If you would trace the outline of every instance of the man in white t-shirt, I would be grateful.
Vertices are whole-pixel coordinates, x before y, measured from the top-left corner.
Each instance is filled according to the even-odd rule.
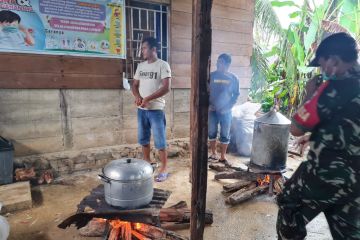
[[[161,182],[166,180],[168,176],[166,169],[167,164],[166,137],[166,122],[164,110],[165,106],[165,101],[164,96],[170,91],[171,71],[169,64],[157,57],[157,40],[151,37],[145,39],[142,43],[142,54],[145,61],[139,64],[135,73],[132,91],[135,98],[135,103],[138,108],[138,141],[142,146],[144,158],[146,161],[151,162],[150,157],[150,145],[151,131],[153,134],[155,147],[159,152],[159,156],[162,164],[158,174],[155,179],[156,181]]]

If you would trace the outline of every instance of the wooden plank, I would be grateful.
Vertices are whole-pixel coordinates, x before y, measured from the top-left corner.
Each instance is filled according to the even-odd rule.
[[[180,11],[190,13],[192,13],[192,2],[188,0],[173,0],[172,3],[171,7],[172,11]]]
[[[255,1],[253,0],[214,0],[214,6],[219,5],[223,6],[228,7],[245,10],[251,11],[254,8],[252,7]]]
[[[213,16],[218,17],[230,19],[237,20],[245,22],[253,22],[254,18],[253,12],[241,9],[230,7],[219,5],[214,5],[213,12],[212,11]]]
[[[252,54],[252,45],[251,43],[243,44],[244,45],[232,43],[227,43],[213,42],[212,53],[213,54],[220,54],[225,52],[233,55],[246,56],[251,56]]]
[[[231,66],[230,68],[231,72],[232,72],[240,78],[248,78],[252,76],[252,70],[250,66],[246,67],[237,67]]]
[[[84,88],[93,89],[120,89],[123,87],[122,84],[122,75],[106,75],[84,74],[67,74],[69,75],[64,75],[63,84],[62,83],[62,88],[66,88],[71,89],[71,88],[80,89]]]
[[[101,58],[78,57],[66,56],[41,55],[37,54],[0,54],[0,60],[2,63],[0,66],[0,72],[34,73],[80,73],[112,75],[116,74],[121,75],[123,71],[123,60],[119,59]]]
[[[60,88],[77,89],[117,89],[122,88],[122,75],[106,75],[84,74],[69,74],[61,75],[63,74],[45,73],[28,73],[6,72],[1,72],[0,84],[0,88],[7,89],[17,89],[21,88],[26,89],[56,89]]]
[[[191,52],[177,51],[172,51],[171,54],[171,65],[174,64],[190,64],[191,62]]]
[[[232,60],[230,68],[232,68],[231,69],[235,67],[249,67],[250,65],[250,57],[248,56],[234,56],[231,54],[230,53]],[[221,54],[213,54],[211,58],[211,61],[212,65],[216,66],[216,64],[218,57]],[[178,58],[177,60],[179,60]]]
[[[173,24],[171,27],[172,37],[173,38],[183,38],[191,40],[191,26],[185,26]]]
[[[233,32],[224,31],[220,30],[213,30],[213,40],[214,42],[223,43],[233,43],[238,45],[245,44],[252,44],[253,40],[253,38],[252,34],[248,34]]]
[[[59,68],[61,64],[59,56],[40,55],[34,54],[18,54],[0,53],[0,72],[16,72],[39,73],[61,73],[61,69]]]
[[[172,84],[172,88],[176,88],[178,89],[185,88],[183,89],[191,88],[191,78],[189,77],[182,77],[174,76],[173,79]]]
[[[179,11],[173,11],[171,15],[171,24],[173,24],[185,26],[189,26],[191,33],[192,16],[192,15],[193,14]]]
[[[253,22],[254,18],[253,8],[255,4],[251,0],[244,0],[248,2],[248,4],[244,4],[244,8],[231,5],[229,6],[229,0],[221,1],[223,0],[217,0],[224,3],[216,3],[213,8],[212,17],[224,18],[242,21],[247,22]],[[173,13],[178,11],[177,15],[179,12],[190,14],[192,13],[191,8],[191,2],[184,0],[177,0],[173,1],[171,9]],[[188,23],[189,20],[182,19],[183,21]],[[178,18],[179,22],[181,22],[181,18]],[[175,16],[173,17],[179,17]]]
[[[189,64],[172,64],[172,71],[174,76],[178,76],[189,77],[191,76],[191,65]]]
[[[191,178],[192,182],[191,205],[191,222],[190,227],[191,239],[202,240],[204,231],[205,223],[206,197],[207,187],[208,137],[208,116],[209,98],[208,85],[210,73],[210,64],[212,41],[211,16],[212,0],[193,0],[192,40],[191,85],[191,136],[191,150],[192,167]]]
[[[28,209],[32,207],[32,201],[30,188],[30,184],[27,180],[27,182],[21,182],[5,185],[0,186],[0,201],[3,205],[1,211],[2,215],[4,213]]]
[[[100,58],[96,58],[70,57],[64,56],[62,62],[61,68],[64,74],[71,73],[76,73],[74,74],[83,73],[89,74],[118,75],[122,75],[124,64],[124,60],[120,59]]]
[[[191,52],[191,40],[189,39],[176,38],[172,38],[171,41],[171,51],[180,51]]]
[[[224,18],[217,17],[213,17],[212,20],[212,24],[214,30],[219,30],[233,32],[239,33],[252,34],[253,32],[253,23],[251,22],[247,22],[236,20]]]
[[[78,57],[66,56],[58,56],[31,54],[0,54],[0,60],[3,64],[0,65],[0,88],[46,89],[69,88],[83,88],[94,89],[98,88],[109,89],[117,89],[122,88],[122,75],[124,64],[124,60],[119,59],[101,58]]]

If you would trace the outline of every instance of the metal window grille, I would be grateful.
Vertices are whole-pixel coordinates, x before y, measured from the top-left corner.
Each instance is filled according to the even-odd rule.
[[[150,36],[155,37],[158,41],[159,50],[158,51],[158,55],[160,59],[167,61],[169,57],[169,6],[161,4],[149,3],[142,1],[129,0],[131,1],[127,1],[126,8],[127,32],[127,78],[132,79],[135,73],[137,65],[142,61],[141,56],[141,46],[142,40]]]

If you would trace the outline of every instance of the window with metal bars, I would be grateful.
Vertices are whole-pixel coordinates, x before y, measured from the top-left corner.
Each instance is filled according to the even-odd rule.
[[[133,79],[137,65],[142,61],[141,54],[141,46],[142,40],[148,37],[155,37],[158,41],[159,48],[158,51],[158,57],[166,62],[169,57],[169,7],[168,5],[152,3],[141,1],[130,0],[126,2],[127,37],[127,48],[126,71],[127,79]]]

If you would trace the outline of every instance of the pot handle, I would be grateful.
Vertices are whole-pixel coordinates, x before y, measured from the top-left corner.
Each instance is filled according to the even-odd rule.
[[[99,179],[100,179],[105,182],[107,183],[111,183],[111,179],[102,174],[100,174],[98,175]]]

